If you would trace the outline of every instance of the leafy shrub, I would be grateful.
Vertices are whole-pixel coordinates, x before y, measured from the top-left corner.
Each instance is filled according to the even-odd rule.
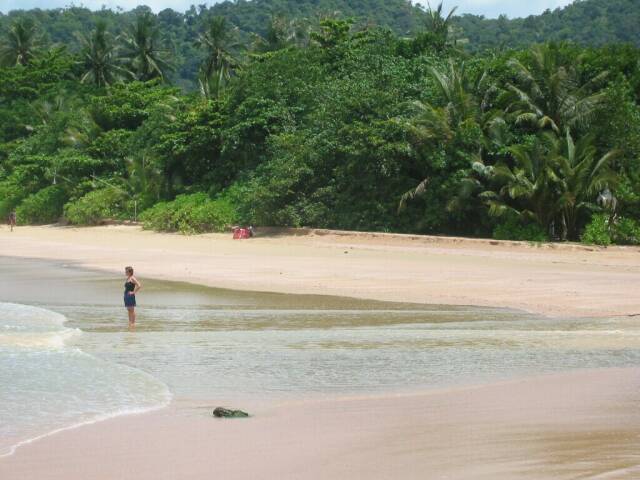
[[[633,219],[621,217],[616,219],[614,223],[610,225],[609,214],[598,214],[593,216],[591,221],[585,229],[582,238],[583,243],[607,246],[613,243],[623,245],[640,245],[640,225]]]
[[[595,214],[592,218],[590,223],[586,227],[581,239],[583,243],[607,246],[611,244],[612,240],[609,225],[609,216],[605,214]]]
[[[187,234],[222,231],[234,222],[236,218],[235,210],[229,200],[222,198],[212,200],[203,192],[190,195],[179,195],[173,202],[162,202],[157,204],[144,212],[140,217],[144,224],[144,228],[160,231],[179,232]]]
[[[5,219],[13,209],[21,202],[24,197],[24,190],[18,185],[6,181],[4,182],[0,182],[0,218]]]
[[[93,120],[105,131],[116,129],[136,130],[148,118],[150,107],[169,100],[179,91],[161,84],[157,79],[146,82],[133,82],[126,84],[114,84],[110,90],[109,95],[100,95],[92,97],[90,101],[90,110]]]
[[[506,240],[527,241],[542,242],[549,239],[543,229],[538,224],[524,224],[516,220],[508,220],[494,228],[493,234],[493,238],[499,240]]]
[[[133,203],[125,193],[113,188],[104,188],[90,192],[77,200],[69,203],[64,208],[64,216],[70,223],[80,225],[95,225],[106,219],[123,219],[132,217],[133,209]]]
[[[53,223],[59,220],[63,212],[63,206],[67,199],[65,190],[59,185],[52,185],[41,190],[36,193],[29,196],[20,204],[16,211],[18,221],[22,224],[42,224]]]
[[[44,178],[44,168],[40,165],[32,164],[18,165],[10,175],[0,182],[0,217],[4,218],[28,196],[38,191],[46,185]]]
[[[627,218],[619,218],[614,225],[614,241],[616,244],[627,245],[640,245],[640,225],[635,220]]]

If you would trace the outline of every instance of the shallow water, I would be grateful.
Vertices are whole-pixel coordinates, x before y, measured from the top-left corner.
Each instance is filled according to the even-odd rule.
[[[0,258],[0,316],[0,454],[10,452],[12,446],[49,431],[118,414],[145,410],[165,404],[171,396],[201,400],[262,399],[310,395],[328,395],[424,389],[449,385],[475,383],[567,369],[640,365],[640,329],[634,319],[550,320],[518,312],[497,309],[396,304],[327,297],[234,292],[176,283],[143,280],[145,288],[139,296],[138,325],[134,333],[127,329],[126,311],[120,304],[124,279],[60,264]]]
[[[148,410],[167,403],[171,397],[166,385],[143,371],[93,356],[72,345],[72,340],[82,336],[81,330],[64,327],[65,316],[47,309],[11,303],[0,303],[0,456],[12,453],[15,446],[45,433],[85,422],[122,414]]]

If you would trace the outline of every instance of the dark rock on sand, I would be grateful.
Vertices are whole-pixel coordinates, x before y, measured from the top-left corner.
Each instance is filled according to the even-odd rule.
[[[213,410],[213,416],[219,418],[244,418],[249,417],[249,414],[243,411],[239,410],[234,410],[222,407],[218,407]]]

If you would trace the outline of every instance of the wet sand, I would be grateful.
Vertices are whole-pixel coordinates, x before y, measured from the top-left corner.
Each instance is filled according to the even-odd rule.
[[[232,289],[304,294],[321,294],[400,302],[516,308],[549,316],[597,317],[640,314],[640,249],[625,247],[598,248],[575,245],[532,245],[525,243],[467,239],[312,231],[306,235],[268,233],[250,240],[235,241],[227,234],[188,236],[148,232],[132,226],[109,226],[92,228],[22,227],[11,233],[5,228],[0,229],[0,253],[14,257],[45,258],[69,261],[81,266],[120,274],[125,265],[132,264],[140,277],[179,281]]]
[[[425,394],[294,402],[275,405],[247,405],[255,416],[249,419],[223,420],[211,418],[212,405],[179,401],[168,409],[138,416],[123,417],[61,433],[20,448],[13,456],[0,460],[0,477],[4,480],[62,480],[85,479],[99,480],[248,479],[453,479],[495,480],[534,479],[638,479],[640,474],[640,369],[609,369],[531,378],[491,385],[447,390]]]
[[[495,384],[404,395],[299,400],[289,403],[262,403],[258,398],[236,406],[248,409],[254,416],[247,420],[220,421],[209,417],[217,399],[205,403],[179,397],[170,408],[143,415],[123,417],[57,434],[19,448],[13,456],[0,459],[0,479],[211,479],[325,479],[329,478],[370,479],[640,479],[640,369],[604,369],[543,376]],[[511,307],[552,316],[596,317],[640,314],[640,250],[633,248],[592,249],[579,246],[549,247],[487,241],[317,232],[306,236],[278,235],[237,242],[224,235],[189,237],[142,232],[136,227],[99,227],[90,229],[32,227],[0,232],[0,252],[13,257],[63,260],[79,266],[120,274],[124,264],[133,264],[141,278],[155,278],[245,290],[338,295],[405,302]]]

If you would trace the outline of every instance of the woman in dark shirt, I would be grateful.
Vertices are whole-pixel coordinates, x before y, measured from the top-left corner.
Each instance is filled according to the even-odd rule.
[[[125,273],[127,278],[124,287],[125,287],[124,294],[124,304],[128,312],[129,324],[130,327],[134,327],[136,319],[135,309],[136,305],[136,294],[142,287],[141,283],[134,277],[134,272],[133,267],[129,266],[125,268]]]

